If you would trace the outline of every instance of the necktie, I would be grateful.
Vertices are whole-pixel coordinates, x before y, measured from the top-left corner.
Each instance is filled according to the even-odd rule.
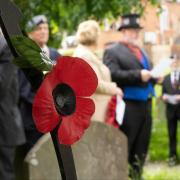
[[[132,44],[124,42],[122,43],[125,44],[136,57],[141,63],[142,55],[141,50],[136,46]]]
[[[179,82],[178,84],[179,78],[179,73],[176,71],[174,71],[174,80],[173,85],[175,89],[177,89]]]

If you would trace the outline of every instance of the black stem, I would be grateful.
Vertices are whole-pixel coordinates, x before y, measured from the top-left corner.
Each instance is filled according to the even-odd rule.
[[[51,133],[51,135],[53,142],[56,153],[59,166],[61,174],[62,180],[77,180],[77,178],[75,166],[71,146],[68,146],[60,144],[57,136],[58,130],[58,129],[60,125],[58,125]]]

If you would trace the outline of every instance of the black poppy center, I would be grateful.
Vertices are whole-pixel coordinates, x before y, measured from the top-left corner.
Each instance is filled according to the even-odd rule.
[[[58,84],[55,88],[52,93],[55,104],[56,109],[60,115],[70,115],[75,111],[76,103],[76,97],[74,92],[71,87],[66,84],[62,83],[63,84]]]

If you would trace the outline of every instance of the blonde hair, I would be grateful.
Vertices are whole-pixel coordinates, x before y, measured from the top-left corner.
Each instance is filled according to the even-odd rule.
[[[77,36],[77,38],[78,42],[84,45],[92,45],[97,43],[97,40],[100,32],[100,28],[98,23],[94,20],[88,20],[86,21],[85,21],[79,24],[76,36]]]

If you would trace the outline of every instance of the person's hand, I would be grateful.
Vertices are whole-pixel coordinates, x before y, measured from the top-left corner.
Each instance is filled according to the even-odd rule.
[[[149,71],[145,69],[141,70],[141,78],[143,82],[145,82],[149,81],[150,77],[151,79],[151,75],[150,71]]]
[[[176,95],[177,102],[178,101],[180,101],[180,95]]]
[[[123,97],[123,93],[122,89],[117,87],[117,88],[116,92],[118,96],[119,94],[122,98]]]
[[[163,101],[167,102],[168,98],[166,95],[163,95],[162,98]]]

